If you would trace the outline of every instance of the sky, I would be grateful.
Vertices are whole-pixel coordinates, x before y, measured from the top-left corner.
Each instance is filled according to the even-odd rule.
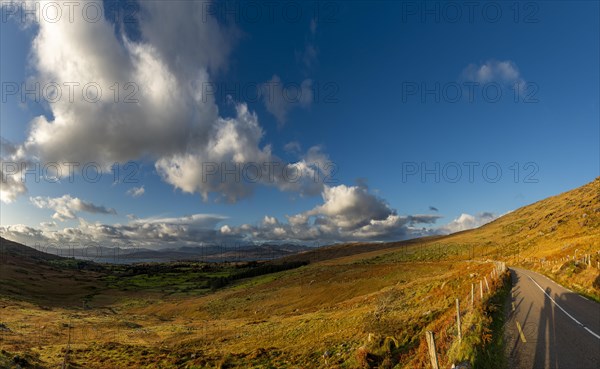
[[[2,82],[1,129],[2,145],[0,235],[30,245],[132,245],[155,248],[217,244],[232,245],[267,242],[321,245],[338,242],[399,240],[435,234],[446,234],[479,226],[520,207],[588,183],[600,175],[600,3],[589,1],[470,2],[366,1],[211,2],[207,1],[2,1],[0,78]]]

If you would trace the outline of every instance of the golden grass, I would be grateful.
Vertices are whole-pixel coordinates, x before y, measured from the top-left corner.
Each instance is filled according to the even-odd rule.
[[[453,306],[455,295],[465,299],[475,274],[479,275],[490,272],[490,264],[465,262],[403,263],[362,265],[351,263],[346,258],[344,263],[315,264],[290,272],[279,273],[275,278],[265,278],[265,282],[251,284],[244,288],[232,287],[201,297],[180,298],[158,302],[134,297],[106,307],[88,310],[55,308],[47,311],[25,302],[3,301],[5,315],[4,324],[12,331],[2,336],[2,348],[10,352],[28,353],[38,357],[40,362],[49,367],[61,365],[71,326],[72,351],[69,362],[87,368],[119,367],[124,359],[131,368],[152,367],[146,357],[158,357],[165,367],[178,367],[178,360],[184,360],[186,367],[214,367],[223,360],[235,366],[246,367],[265,361],[277,367],[327,368],[344,367],[358,367],[356,352],[365,345],[380,347],[387,337],[394,337],[393,362],[420,355],[419,344],[425,328],[431,324],[447,318],[446,313]],[[374,351],[374,361],[386,360],[385,353]]]

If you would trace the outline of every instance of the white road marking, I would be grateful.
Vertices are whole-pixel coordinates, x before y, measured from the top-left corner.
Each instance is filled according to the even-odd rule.
[[[587,331],[598,339],[600,340],[600,335],[597,334],[580,322],[570,314],[555,301],[531,276],[527,275],[530,280],[551,300],[554,304],[570,318],[575,322],[582,327]]]

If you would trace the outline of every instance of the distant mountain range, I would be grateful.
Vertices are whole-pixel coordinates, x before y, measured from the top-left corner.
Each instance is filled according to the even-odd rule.
[[[170,261],[205,261],[209,262],[269,260],[297,254],[312,249],[312,247],[294,244],[265,244],[260,245],[224,246],[217,245],[207,246],[186,246],[157,250],[143,248],[129,247],[125,248],[119,247],[93,246],[82,248],[70,248],[48,247],[41,249],[31,249],[31,252],[37,251],[49,256],[66,257],[105,263],[165,262]]]

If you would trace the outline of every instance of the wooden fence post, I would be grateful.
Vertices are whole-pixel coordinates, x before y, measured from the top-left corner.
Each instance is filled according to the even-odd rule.
[[[431,363],[433,369],[439,369],[439,365],[437,355],[434,337],[434,333],[431,331],[426,331],[426,336],[429,350],[429,354]]]
[[[488,277],[484,277],[485,282],[488,293],[491,292],[490,289],[489,284],[487,278]]]
[[[483,282],[484,281],[480,280],[480,297],[483,302]]]
[[[461,321],[460,312],[460,305],[458,297],[456,300],[457,318],[457,322],[458,336],[460,341],[462,341]]]
[[[474,303],[474,288],[475,284],[473,282],[471,285],[471,308],[473,307]]]

